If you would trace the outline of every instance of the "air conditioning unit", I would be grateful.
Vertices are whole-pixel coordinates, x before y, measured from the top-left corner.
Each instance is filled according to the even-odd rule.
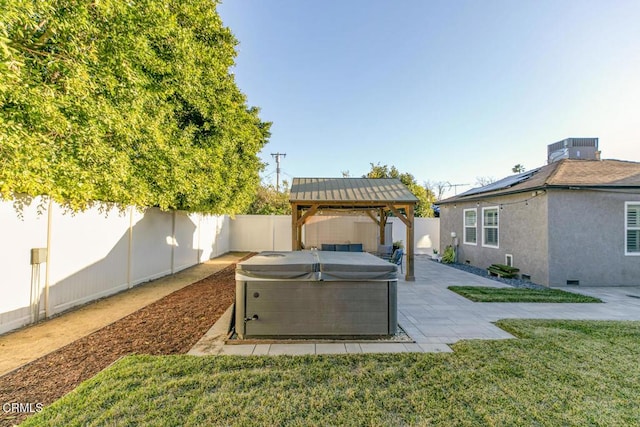
[[[567,138],[565,139],[548,145],[548,162],[549,164],[559,160],[566,159],[593,160],[600,160],[600,151],[598,151],[598,138]]]

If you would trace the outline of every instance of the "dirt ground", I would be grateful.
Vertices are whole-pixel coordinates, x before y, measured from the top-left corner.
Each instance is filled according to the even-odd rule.
[[[142,308],[175,291],[209,276],[246,256],[248,253],[236,253],[232,252],[181,271],[175,274],[136,286],[126,291],[93,302],[42,322],[0,336],[0,377],[19,367],[112,323]]]
[[[89,334],[0,377],[0,400],[2,404],[16,402],[48,405],[72,390],[83,381],[93,376],[119,358],[132,353],[158,355],[185,354],[207,331],[235,300],[235,263],[208,277],[174,292],[94,332]],[[0,414],[0,426],[19,424],[29,413],[13,413],[2,410]]]

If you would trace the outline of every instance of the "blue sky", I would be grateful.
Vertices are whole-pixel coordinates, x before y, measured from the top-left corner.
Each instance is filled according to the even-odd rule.
[[[344,170],[357,177],[367,173],[371,163],[394,165],[401,171],[413,173],[419,183],[445,181],[455,184],[475,184],[478,176],[499,178],[512,174],[511,169],[517,162],[530,169],[546,164],[546,145],[568,137],[599,137],[602,157],[640,161],[640,1],[566,1],[478,0],[474,1],[284,0],[227,0],[217,7],[220,15],[239,41],[234,74],[250,105],[261,107],[261,119],[273,122],[271,138],[260,157],[269,164],[263,174],[268,182],[275,182],[275,163],[269,153],[287,153],[282,162],[283,177],[339,177]]]

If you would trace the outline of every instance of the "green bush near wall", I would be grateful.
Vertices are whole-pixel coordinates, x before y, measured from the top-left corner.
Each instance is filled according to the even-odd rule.
[[[192,0],[158,0],[75,2],[12,0],[0,7],[0,197],[8,200],[20,195],[34,196],[45,195],[74,210],[82,210],[97,201],[144,207],[150,206],[216,214],[242,212],[254,198],[262,165],[257,154],[268,140],[270,124],[259,120],[257,107],[249,107],[230,70],[234,63],[237,41],[218,15],[215,2]]]

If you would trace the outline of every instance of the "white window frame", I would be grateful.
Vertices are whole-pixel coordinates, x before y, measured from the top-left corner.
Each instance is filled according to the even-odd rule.
[[[477,208],[474,208],[470,209],[464,209],[463,212],[463,244],[477,246],[478,240],[477,226],[478,224],[478,217]],[[467,228],[472,228],[472,226],[467,226],[466,220],[467,218],[465,213],[469,211],[473,211],[475,214],[475,223],[474,227],[476,232],[475,237],[475,242],[468,242],[467,239]]]
[[[640,230],[640,226],[629,227],[628,220],[628,212],[630,206],[636,206],[640,209],[640,201],[625,201],[624,220],[625,228],[624,234],[624,238],[625,256],[640,256],[640,252],[629,252],[629,248],[627,244],[627,234],[629,230]]]
[[[499,206],[492,206],[488,207],[482,207],[482,246],[489,248],[499,248],[499,227],[500,219],[499,210],[500,212]],[[495,210],[497,215],[497,223],[494,227],[493,225],[489,226],[485,225],[485,210]],[[487,244],[485,243],[486,231],[489,228],[495,228],[497,233],[497,241],[495,245]]]

